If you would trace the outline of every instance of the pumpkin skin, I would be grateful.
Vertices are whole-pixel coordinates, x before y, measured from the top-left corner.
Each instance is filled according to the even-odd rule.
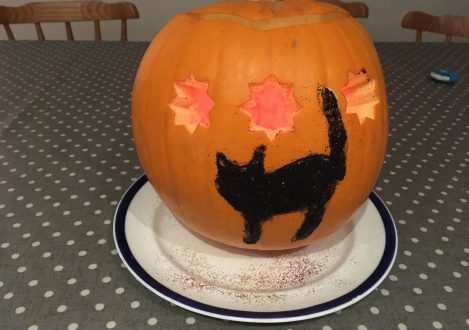
[[[136,77],[132,98],[132,121],[135,144],[140,163],[154,189],[174,215],[190,229],[209,239],[239,248],[265,250],[282,250],[305,246],[332,234],[342,227],[366,200],[379,175],[386,149],[388,125],[385,86],[380,63],[372,42],[361,26],[344,10],[328,4],[305,0],[285,0],[281,1],[245,1],[218,3],[177,16],[162,29],[152,42],[142,60]],[[345,175],[336,185],[318,227],[307,238],[292,239],[304,220],[305,210],[276,214],[263,224],[260,239],[253,244],[247,244],[243,239],[245,231],[243,215],[222,196],[217,188],[217,154],[222,153],[242,166],[252,160],[254,150],[261,145],[265,146],[264,168],[269,173],[308,154],[329,155],[331,148],[328,135],[329,124],[322,111],[317,88],[322,86],[327,87],[336,97],[347,136],[346,146]],[[278,132],[273,139],[264,132],[250,129],[250,116],[242,107],[251,99],[250,88],[264,83],[271,76],[281,85],[291,87],[298,108],[293,117],[294,124],[291,130]],[[192,133],[183,125],[176,125],[171,103],[177,96],[175,84],[187,81],[189,76],[205,84],[207,94],[213,102],[209,117],[209,125],[198,125]],[[372,104],[373,116],[360,118],[356,113],[347,112],[353,99],[348,99],[345,88],[350,85],[350,75],[359,75],[364,69],[367,81],[373,81],[372,90],[377,101]]]

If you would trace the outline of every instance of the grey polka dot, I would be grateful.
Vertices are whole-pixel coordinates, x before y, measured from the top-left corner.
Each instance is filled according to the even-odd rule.
[[[106,324],[106,328],[108,329],[112,329],[116,327],[117,323],[114,321],[108,321]]]
[[[78,323],[72,323],[67,326],[67,330],[77,330],[79,327]]]
[[[414,293],[415,293],[419,295],[423,293],[423,291],[419,288],[415,288],[413,289]]]
[[[25,312],[26,310],[27,309],[23,306],[20,306],[15,309],[15,314],[21,314]]]
[[[107,276],[103,278],[102,279],[103,284],[104,283],[108,283],[111,282],[112,278],[111,280],[111,277]]]
[[[438,309],[443,310],[447,310],[447,306],[446,305],[442,303],[438,303],[437,305]]]
[[[67,310],[67,306],[65,305],[61,305],[57,307],[57,312],[61,313],[66,311]]]
[[[370,311],[371,313],[376,315],[380,313],[380,311],[377,307],[373,306],[370,308]]]
[[[398,327],[399,330],[406,330],[408,329],[407,325],[403,323],[399,323],[397,327]]]
[[[413,306],[409,305],[407,305],[404,307],[405,311],[410,312],[414,312],[414,310]]]
[[[80,295],[83,296],[88,296],[90,294],[90,290],[88,289],[83,289],[85,290],[80,291]]]
[[[100,311],[104,309],[105,305],[103,303],[99,303],[94,306],[94,307],[96,311]]]
[[[45,298],[49,298],[53,296],[54,294],[54,292],[50,290],[49,290],[45,292],[44,295]]]
[[[7,292],[9,293],[4,294],[3,299],[7,300],[12,298],[14,295],[12,292]]]
[[[157,324],[158,322],[157,318],[151,317],[153,318],[148,319],[147,324],[151,326],[153,326]]]
[[[434,321],[432,324],[435,329],[442,329],[443,327],[442,323],[441,323],[438,321]]]

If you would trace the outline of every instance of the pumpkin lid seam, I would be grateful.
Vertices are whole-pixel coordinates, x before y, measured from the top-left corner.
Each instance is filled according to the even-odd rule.
[[[283,17],[271,18],[259,20],[256,20],[234,14],[216,13],[188,13],[187,15],[193,19],[206,21],[219,20],[234,23],[254,30],[263,31],[300,25],[308,25],[328,22],[350,17],[349,13],[336,11],[338,12],[330,12],[323,14],[302,15]]]

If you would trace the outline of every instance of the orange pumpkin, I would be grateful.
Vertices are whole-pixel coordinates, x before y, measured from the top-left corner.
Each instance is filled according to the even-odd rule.
[[[151,184],[174,215],[192,230],[210,239],[240,248],[268,250],[288,249],[306,245],[336,232],[366,200],[380,172],[387,142],[387,105],[383,75],[378,57],[372,43],[363,28],[346,11],[328,4],[307,0],[245,1],[217,3],[177,16],[163,28],[150,45],[140,65],[135,82],[132,101],[132,118],[135,143],[140,162]]]

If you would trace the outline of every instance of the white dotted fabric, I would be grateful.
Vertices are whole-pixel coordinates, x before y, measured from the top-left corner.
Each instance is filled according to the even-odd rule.
[[[168,329],[258,329],[254,325],[226,322],[194,314],[164,301],[139,284],[123,266],[117,254],[112,237],[112,219],[117,204],[126,189],[141,173],[133,145],[130,118],[130,93],[138,64],[148,44],[111,42],[0,42],[0,329],[135,329],[155,328]],[[269,325],[270,329],[469,329],[469,235],[468,215],[469,180],[469,44],[377,44],[387,82],[390,116],[390,133],[385,165],[375,190],[386,202],[397,223],[399,247],[396,263],[387,279],[367,298],[344,310],[318,319],[289,324]],[[459,81],[453,86],[438,84],[428,79],[430,71],[446,66],[458,73]]]

